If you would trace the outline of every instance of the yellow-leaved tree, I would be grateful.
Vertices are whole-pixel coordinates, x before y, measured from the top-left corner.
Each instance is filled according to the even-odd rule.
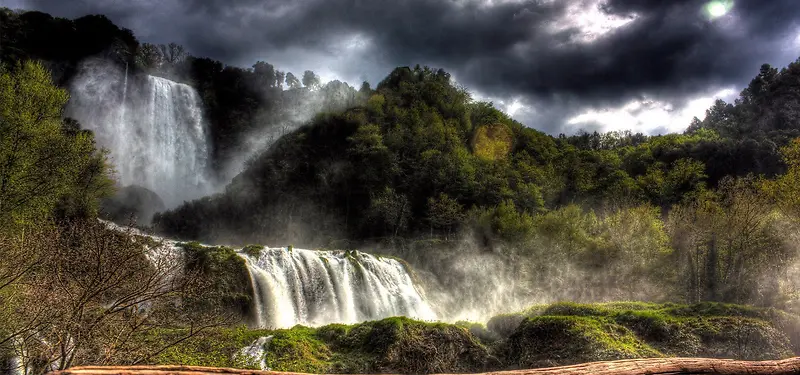
[[[787,172],[776,179],[765,181],[763,189],[771,196],[782,211],[785,214],[794,220],[800,221],[800,138],[796,138],[781,150],[784,162],[787,164],[788,168]]]

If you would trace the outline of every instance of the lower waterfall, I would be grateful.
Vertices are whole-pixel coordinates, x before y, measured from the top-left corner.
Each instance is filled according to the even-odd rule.
[[[398,316],[430,321],[440,319],[425,298],[410,269],[403,261],[390,257],[384,257],[357,251],[332,250],[328,251],[297,249],[290,247],[274,248],[250,246],[235,251],[245,262],[253,291],[252,306],[253,314],[252,328],[289,328],[295,325],[317,326],[335,323],[349,324]],[[147,256],[154,264],[176,262],[183,262],[181,242],[147,234],[138,230],[101,220],[110,229],[138,236],[147,236],[159,245],[149,249]],[[205,247],[214,247],[209,245],[199,245]]]
[[[398,260],[376,256],[356,251],[319,251],[285,248],[262,248],[257,257],[240,253],[247,263],[253,285],[254,295],[255,326],[267,328],[287,328],[298,324],[315,326],[333,323],[353,323],[395,316],[404,316],[425,320],[436,320],[436,315],[415,285],[405,265]]]

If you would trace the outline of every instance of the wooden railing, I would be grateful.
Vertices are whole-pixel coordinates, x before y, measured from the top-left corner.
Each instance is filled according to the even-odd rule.
[[[800,356],[790,359],[771,361],[743,361],[719,359],[693,358],[671,358],[637,359],[597,362],[559,367],[491,372],[478,375],[539,375],[552,374],[575,375],[643,375],[647,374],[670,375],[692,374],[749,375],[779,375],[800,374]],[[237,375],[303,375],[296,373],[189,366],[150,366],[104,367],[83,366],[53,373],[53,375],[222,375],[226,374]]]

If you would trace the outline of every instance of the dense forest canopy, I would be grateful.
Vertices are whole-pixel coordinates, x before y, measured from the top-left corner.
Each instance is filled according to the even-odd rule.
[[[205,232],[208,227],[243,237],[256,232],[263,237],[254,240],[307,241],[309,245],[326,245],[324,237],[312,242],[303,232],[297,239],[289,235],[293,220],[313,228],[319,236],[319,228],[331,229],[330,235],[354,239],[401,236],[412,237],[433,231],[439,233],[456,231],[480,211],[504,206],[529,216],[575,203],[594,208],[610,203],[651,204],[667,212],[670,207],[718,186],[724,178],[752,175],[773,177],[787,171],[779,150],[800,132],[796,113],[790,112],[798,101],[796,82],[800,76],[800,62],[794,62],[780,72],[766,66],[733,105],[718,101],[702,121],[696,119],[683,134],[648,136],[627,132],[597,133],[552,137],[514,121],[488,103],[474,102],[464,89],[454,86],[445,71],[419,67],[396,69],[371,92],[366,104],[338,114],[324,115],[282,140],[250,162],[249,168],[228,187],[225,194],[192,203],[159,217],[166,233],[191,238],[214,239],[216,234]],[[769,82],[764,82],[763,72],[775,72]]]

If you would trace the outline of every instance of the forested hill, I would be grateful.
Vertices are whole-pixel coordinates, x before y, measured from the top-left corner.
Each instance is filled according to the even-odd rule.
[[[338,111],[361,102],[362,97],[356,89],[340,81],[322,82],[317,74],[308,70],[302,73],[282,72],[267,62],[258,61],[250,69],[231,66],[209,58],[192,56],[178,44],[158,45],[139,42],[130,30],[118,27],[103,15],[90,15],[71,20],[35,11],[15,11],[0,7],[0,61],[11,67],[19,61],[30,59],[42,61],[52,73],[55,82],[65,88],[80,69],[81,63],[89,59],[101,59],[108,63],[119,65],[122,71],[129,69],[131,74],[150,74],[189,84],[197,90],[204,104],[204,111],[209,122],[214,172],[223,174],[230,161],[249,151],[253,137],[276,137],[308,120],[315,111]]]
[[[132,74],[153,74],[190,84],[199,91],[209,123],[215,171],[222,174],[228,162],[267,134],[274,137],[276,128],[290,130],[314,112],[320,113],[315,119],[251,161],[249,168],[231,184],[225,194],[188,204],[160,217],[160,230],[184,238],[216,240],[235,235],[243,240],[304,242],[310,245],[324,245],[337,238],[361,240],[391,237],[448,236],[467,226],[483,228],[493,236],[507,237],[524,228],[502,229],[502,217],[514,222],[573,203],[595,208],[607,205],[652,203],[666,211],[673,205],[714,187],[726,176],[762,175],[769,177],[785,172],[779,149],[800,134],[800,60],[780,70],[765,64],[734,104],[717,101],[703,121],[695,120],[684,133],[650,137],[629,132],[551,137],[535,130],[537,124],[518,124],[488,103],[474,102],[463,88],[455,87],[444,70],[398,68],[373,90],[365,83],[358,91],[338,80],[323,85],[316,74],[308,70],[300,77],[260,61],[247,70],[187,54],[181,46],[140,43],[131,31],[116,26],[104,16],[94,15],[68,20],[37,12],[20,12],[4,9],[0,11],[0,58],[9,67],[26,58],[44,61],[60,85],[67,85],[86,58],[99,58],[131,68]]]
[[[516,122],[487,103],[471,101],[468,91],[453,85],[447,72],[425,68],[397,68],[370,93],[367,104],[341,113],[324,115],[283,139],[250,163],[248,169],[235,179],[224,194],[193,202],[160,216],[160,229],[170,235],[203,240],[292,241],[309,246],[328,246],[331,240],[343,238],[365,240],[393,237],[447,236],[466,226],[483,228],[492,236],[512,240],[529,230],[526,226],[537,214],[575,203],[591,208],[649,203],[662,208],[665,214],[670,207],[716,187],[725,176],[763,175],[769,178],[786,171],[779,149],[800,133],[800,60],[779,71],[766,65],[733,105],[717,101],[703,121],[695,120],[683,134],[648,136],[627,132],[553,137]]]

